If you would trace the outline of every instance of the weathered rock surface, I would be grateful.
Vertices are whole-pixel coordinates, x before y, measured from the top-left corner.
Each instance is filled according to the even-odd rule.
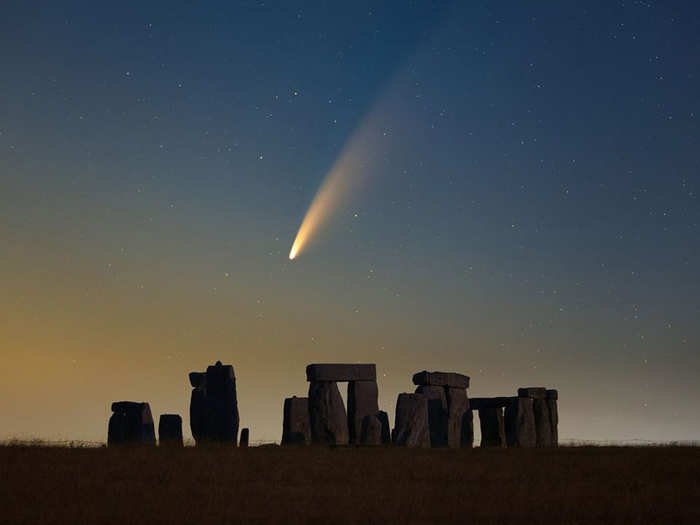
[[[344,364],[332,363],[330,364],[309,364],[306,368],[307,381],[312,382],[365,381],[376,381],[376,364]]]
[[[247,448],[249,445],[249,429],[244,427],[241,431],[240,436],[239,446],[243,448]]]
[[[471,412],[469,408],[469,401],[467,397],[466,389],[445,387],[445,392],[446,396],[448,413],[447,420],[447,446],[451,448],[458,448],[462,447],[463,420],[467,417],[467,412],[471,418]]]
[[[177,414],[162,414],[159,419],[158,433],[159,443],[160,446],[178,447],[183,447],[182,417]]]
[[[382,444],[382,423],[375,414],[371,414],[364,417],[361,424],[361,430],[359,442],[361,445],[370,446],[377,446]]]
[[[546,400],[547,402],[550,420],[551,438],[551,447],[558,447],[558,403],[556,398],[549,398]]]
[[[283,433],[281,443],[283,445],[302,445],[309,444],[311,440],[311,434],[309,416],[309,403],[307,397],[295,397],[286,398],[284,402],[283,415]]]
[[[347,445],[349,441],[348,425],[346,411],[336,383],[332,381],[311,381],[309,388],[309,415],[312,443],[317,444]]]
[[[536,446],[542,448],[547,448],[552,446],[552,433],[549,409],[547,399],[533,399],[533,409],[535,421],[536,439]]]
[[[214,365],[208,367],[206,373],[192,372],[189,377],[192,385],[196,385],[192,393],[190,408],[190,423],[193,436],[198,444],[207,441],[229,442],[236,446],[237,442],[239,423],[239,416],[237,403],[236,380],[232,365],[224,365],[219,361]]]
[[[479,414],[481,433],[481,448],[492,447],[498,447],[502,448],[506,447],[506,441],[503,409],[499,407],[494,407],[490,408],[480,408],[478,412]]]
[[[113,413],[109,420],[108,427],[108,445],[136,444],[149,445],[155,445],[156,441],[154,424],[149,404],[123,401],[112,404]]]
[[[381,444],[386,445],[391,444],[391,433],[388,415],[386,411],[378,411],[376,416],[379,420],[381,424]]]
[[[508,447],[513,447],[530,448],[536,446],[536,438],[535,423],[533,407],[533,399],[528,397],[516,397],[511,404],[506,407],[505,412],[505,426],[507,443]]]
[[[530,398],[535,399],[545,399],[546,395],[546,388],[542,387],[526,387],[518,389],[518,397]]]
[[[430,434],[428,422],[428,399],[422,394],[413,394],[403,393],[398,396],[396,408],[395,426],[393,434],[393,443],[398,446],[430,448]]]
[[[359,443],[363,421],[366,416],[370,415],[374,416],[378,411],[378,387],[376,381],[352,381],[348,382],[347,399],[349,443]]]
[[[468,376],[461,374],[449,372],[435,372],[421,371],[413,375],[413,384],[420,386],[441,386],[455,388],[469,388],[470,379]]]
[[[444,387],[438,386],[418,386],[416,392],[424,395],[427,401],[428,407],[428,417],[431,447],[435,448],[446,447],[448,442],[448,412],[447,399]]]

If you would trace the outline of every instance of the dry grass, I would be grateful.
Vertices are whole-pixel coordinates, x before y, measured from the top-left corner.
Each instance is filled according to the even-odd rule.
[[[305,523],[357,522],[366,523],[664,523],[700,523],[700,449],[692,447],[570,447],[535,450],[465,450],[349,449],[256,447],[248,449],[209,448],[161,449],[112,449],[0,445],[0,523],[185,523],[192,524],[254,522]]]

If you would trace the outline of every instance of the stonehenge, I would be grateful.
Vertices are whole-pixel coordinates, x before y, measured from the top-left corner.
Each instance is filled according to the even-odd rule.
[[[207,367],[206,373],[194,372],[189,374],[190,382],[193,388],[191,396],[190,411],[190,425],[193,437],[198,445],[207,442],[221,442],[230,443],[235,446],[237,442],[239,422],[236,388],[236,380],[233,365],[223,365],[220,360],[215,365]]]
[[[155,445],[156,440],[153,420],[149,404],[144,402],[137,402],[121,401],[112,403],[111,408],[113,413],[109,419],[108,428],[108,446],[119,445]]]
[[[283,415],[283,432],[281,441],[281,445],[302,445],[309,444],[311,440],[311,434],[309,416],[309,405],[307,397],[301,398],[294,396],[284,400]]]
[[[309,417],[311,432],[311,442],[318,444],[346,445],[349,441],[348,421],[344,405],[336,381],[314,381],[310,383],[308,397]]]
[[[182,419],[180,415],[174,414],[162,414],[159,419],[158,434],[159,446],[183,447]]]
[[[428,400],[424,394],[418,393],[411,394],[407,393],[403,393],[398,396],[396,407],[395,424],[392,439],[394,445],[419,448],[431,448],[431,443],[429,425],[429,417]]]

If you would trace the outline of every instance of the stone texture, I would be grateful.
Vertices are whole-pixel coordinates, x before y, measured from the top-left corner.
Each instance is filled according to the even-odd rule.
[[[428,423],[428,399],[422,394],[413,394],[403,393],[398,396],[396,408],[395,426],[393,434],[393,443],[398,446],[430,448],[430,435]]]
[[[242,448],[247,448],[249,445],[249,429],[244,427],[241,431],[240,436],[239,446]]]
[[[413,384],[420,386],[440,386],[465,389],[469,387],[470,379],[468,376],[456,373],[446,372],[435,372],[421,371],[413,375]]]
[[[547,402],[549,413],[550,420],[551,438],[551,447],[558,447],[558,403],[556,398],[548,398]]]
[[[381,424],[381,442],[383,445],[387,445],[391,444],[391,433],[388,416],[387,412],[383,411],[378,411],[376,416],[379,420]]]
[[[533,409],[535,421],[536,441],[536,446],[542,448],[547,448],[552,446],[552,434],[549,410],[548,404],[548,400],[544,399],[533,399]]]
[[[460,444],[461,448],[472,448],[474,440],[473,413],[472,409],[468,409],[465,413],[462,420],[461,440]]]
[[[348,425],[350,443],[359,443],[363,421],[366,416],[370,415],[374,416],[378,411],[378,387],[376,381],[352,381],[348,382],[347,397]]]
[[[312,382],[376,381],[376,364],[342,364],[334,363],[332,364],[309,364],[306,368],[307,381]]]
[[[311,440],[311,434],[309,416],[309,403],[307,397],[295,397],[286,398],[284,402],[283,415],[283,432],[281,445],[302,445],[309,444]]]
[[[336,383],[332,381],[311,381],[309,388],[309,415],[312,443],[317,444],[347,445],[349,440],[348,428],[346,411]]]
[[[518,389],[518,397],[537,399],[545,399],[546,395],[546,388],[542,387],[525,387]]]
[[[446,387],[445,392],[446,396],[448,413],[447,418],[447,446],[451,448],[460,448],[462,444],[463,419],[467,416],[467,411],[471,417],[469,406],[469,401],[467,397],[466,389],[460,388],[452,388]]]
[[[490,408],[480,408],[478,412],[479,414],[481,433],[481,448],[494,447],[506,448],[506,442],[503,408],[497,407],[492,407]]]
[[[557,400],[558,398],[558,390],[554,389],[547,389],[546,392],[546,399],[550,399]]]
[[[512,396],[508,397],[479,398],[470,398],[469,403],[471,410],[478,410],[482,408],[504,408],[511,404],[513,397]]]
[[[154,424],[149,404],[145,403],[127,402],[123,401],[112,404],[113,413],[109,420],[108,427],[108,446],[129,444],[150,445],[155,445],[156,441]]]
[[[515,397],[510,405],[505,408],[505,422],[506,436],[508,447],[519,447],[526,448],[535,447],[536,443],[535,423],[532,398],[526,397]]]
[[[361,445],[370,446],[377,446],[382,444],[382,423],[376,414],[371,414],[364,417],[361,424],[361,430],[359,442]]]
[[[431,446],[432,448],[446,447],[448,440],[448,414],[447,399],[444,387],[438,386],[418,386],[416,392],[424,395],[427,400],[428,408],[428,416]]]
[[[219,361],[214,365],[208,367],[206,373],[192,372],[189,377],[192,385],[196,385],[192,393],[190,408],[190,423],[193,436],[198,444],[207,441],[228,442],[236,446],[237,442],[239,423],[239,416],[237,403],[236,380],[232,365],[224,365]]]
[[[183,447],[182,417],[177,414],[162,414],[159,419],[158,433],[159,443],[160,446]]]

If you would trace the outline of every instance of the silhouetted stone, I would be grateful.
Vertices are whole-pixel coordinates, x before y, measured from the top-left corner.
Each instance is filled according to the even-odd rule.
[[[348,426],[350,443],[356,443],[360,441],[360,434],[364,418],[369,415],[375,415],[378,411],[378,387],[376,381],[351,381],[348,383],[347,398]]]
[[[461,437],[460,444],[461,448],[472,448],[474,440],[473,412],[470,408],[469,408],[465,413],[462,420]]]
[[[242,448],[247,448],[249,445],[249,429],[244,427],[241,431],[240,435],[240,439],[239,446]]]
[[[511,404],[506,407],[505,412],[505,426],[507,443],[508,447],[519,447],[526,448],[535,447],[536,443],[535,423],[532,398],[526,397],[516,397]]]
[[[527,387],[523,388],[518,388],[518,397],[537,399],[545,399],[546,395],[546,389],[543,387]]]
[[[451,448],[460,448],[462,445],[462,438],[463,420],[469,411],[469,399],[468,401],[466,390],[462,388],[452,388],[446,387],[445,392],[446,396],[448,413],[447,420],[447,446]]]
[[[413,375],[413,384],[420,386],[441,386],[455,388],[469,388],[470,379],[468,376],[456,373],[444,372],[435,372],[421,371]]]
[[[332,363],[330,364],[309,364],[306,368],[307,382],[313,382],[375,381],[376,381],[376,364],[346,364]]]
[[[158,433],[160,446],[183,447],[182,417],[176,414],[162,414],[159,419]]]
[[[547,389],[546,392],[546,398],[549,399],[557,400],[558,398],[558,390],[554,389]]]
[[[547,402],[550,420],[551,438],[551,447],[558,447],[558,392],[555,390],[547,390]]]
[[[311,434],[309,416],[309,405],[308,398],[295,396],[285,399],[283,411],[283,433],[281,443],[283,445],[302,445],[309,444],[311,440]]]
[[[239,416],[237,403],[236,380],[232,365],[224,365],[219,361],[214,365],[208,367],[206,373],[192,372],[189,376],[191,384],[195,387],[192,393],[190,408],[190,424],[195,441],[199,444],[206,441],[227,442],[236,445],[238,436]]]
[[[446,447],[448,442],[448,409],[445,388],[440,386],[418,386],[416,392],[424,395],[427,401],[428,407],[428,416],[431,446],[432,448],[442,447]]]
[[[542,448],[547,448],[552,446],[552,433],[549,409],[547,399],[533,399],[533,409],[535,421],[536,439],[536,446]]]
[[[509,397],[480,398],[470,398],[469,400],[470,410],[478,410],[484,408],[504,408],[512,403],[513,397]]]
[[[349,437],[346,411],[336,383],[332,381],[311,381],[309,388],[309,415],[311,431],[311,439],[314,444],[321,444],[347,445]]]
[[[395,426],[393,434],[393,443],[398,446],[430,448],[430,434],[428,422],[428,401],[424,394],[413,394],[403,393],[398,396],[396,408]]]
[[[108,427],[108,445],[136,444],[147,445],[155,445],[156,442],[154,424],[149,404],[123,401],[112,404],[113,413],[109,420]]]
[[[386,445],[391,444],[391,434],[388,416],[387,412],[383,411],[378,411],[376,416],[379,420],[381,424],[381,444]]]
[[[503,410],[502,408],[480,408],[478,412],[479,414],[481,433],[481,448],[492,447],[506,447],[506,441]]]
[[[365,416],[362,421],[361,428],[360,441],[359,439],[360,444],[368,446],[377,446],[382,444],[382,423],[376,415],[371,414]]]

